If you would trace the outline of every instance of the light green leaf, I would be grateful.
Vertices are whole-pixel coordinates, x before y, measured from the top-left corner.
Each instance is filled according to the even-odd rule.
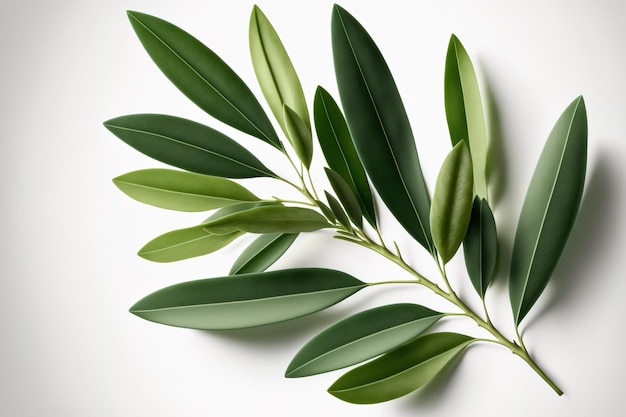
[[[352,226],[349,219],[338,200],[332,195],[325,190],[325,195],[328,202],[330,208],[338,222],[342,225],[348,230],[350,231],[352,230]]]
[[[537,300],[549,281],[565,247],[578,213],[582,197],[585,179],[587,156],[587,121],[585,105],[582,97],[578,97],[565,110],[559,118],[549,136],[538,161],[523,204],[514,241],[510,272],[510,295],[515,321],[519,324]]]
[[[292,63],[276,31],[259,7],[255,5],[252,12],[249,27],[249,39],[252,62],[261,89],[276,119],[287,136],[289,136],[286,122],[283,113],[283,108],[285,104],[299,116],[310,131],[310,120],[303,90]]]
[[[465,335],[453,333],[434,333],[422,336],[376,359],[350,371],[337,380],[327,391],[339,399],[352,403],[361,404],[372,404],[391,400],[405,395],[417,389],[435,377],[444,367],[476,339]]]
[[[325,168],[328,179],[335,193],[341,202],[352,222],[360,228],[362,227],[362,212],[358,201],[352,190],[341,175],[329,168]]]
[[[312,140],[312,134],[310,129],[298,115],[295,111],[285,104],[284,107],[284,119],[287,132],[287,136],[299,159],[303,163],[307,169],[310,168],[313,153]]]
[[[443,163],[437,179],[430,215],[430,223],[434,242],[444,264],[448,262],[457,251],[466,234],[471,214],[473,193],[472,162],[468,148],[463,140],[456,144]]]
[[[279,149],[284,149],[271,123],[261,106],[248,87],[233,70],[212,51],[191,35],[172,24],[156,17],[129,10],[128,16],[135,31],[147,52],[161,70],[179,90],[203,110],[217,119],[237,129],[263,140]]]
[[[430,197],[422,173],[410,124],[396,85],[384,59],[371,37],[355,18],[339,6],[335,4],[331,23],[334,63],[339,91],[346,118],[354,143],[364,167],[383,201],[401,224],[416,240],[430,252],[434,253],[429,223]]]
[[[323,269],[307,269],[303,268],[241,275],[235,279],[231,276],[191,281],[164,288],[145,297],[131,307],[130,312],[147,320],[172,326],[211,330],[245,328],[275,323],[292,319],[322,310],[341,301],[365,287],[365,283],[349,275],[339,271]]]
[[[116,177],[113,181],[119,189],[135,200],[158,207],[167,209],[190,212],[206,211],[236,203],[258,201],[258,197],[239,184],[228,179],[166,169],[145,169],[132,172]]]
[[[470,221],[463,243],[465,262],[468,274],[474,287],[480,296],[484,298],[487,289],[495,273],[497,264],[498,250],[497,231],[494,217],[487,201],[483,198],[476,196],[473,203]]]
[[[461,43],[456,36],[452,35],[449,44],[446,60],[444,83],[444,91],[446,114],[449,129],[453,146],[462,140],[466,140],[472,156],[475,193],[482,198],[488,199],[487,184],[487,160],[488,146],[483,107],[475,71],[469,56]]]
[[[229,273],[231,275],[237,275],[247,273],[254,273],[263,272],[281,257],[290,247],[297,237],[298,233],[272,233],[270,234],[264,234],[255,239],[242,253],[235,261]]]
[[[308,342],[296,355],[287,368],[286,377],[300,377],[323,373],[359,363],[395,348],[407,342],[427,330],[441,318],[443,314],[415,304],[392,304],[364,311],[342,320],[328,328]]]
[[[329,93],[321,87],[318,87],[315,94],[313,114],[318,140],[329,167],[340,175],[350,187],[357,198],[364,217],[372,226],[376,226],[376,214],[372,195],[365,171],[359,158],[343,114],[335,101]]]
[[[253,233],[290,233],[309,232],[314,231],[331,226],[322,215],[313,210],[299,207],[291,207],[279,205],[269,205],[265,206],[256,207],[230,214],[217,219],[208,221],[204,225],[206,231],[213,234],[229,234],[236,231],[241,231]]]
[[[152,158],[167,164],[189,171],[207,175],[230,178],[275,177],[276,175],[266,167],[251,153],[232,139],[209,127],[192,121],[172,116],[153,114],[137,114],[123,116],[106,121],[103,125],[120,139],[132,147]]]

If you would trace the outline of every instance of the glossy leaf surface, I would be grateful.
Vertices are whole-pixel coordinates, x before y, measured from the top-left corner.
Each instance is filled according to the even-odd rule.
[[[430,197],[423,177],[412,131],[399,93],[390,71],[381,53],[370,36],[355,18],[339,6],[335,4],[331,21],[334,64],[340,96],[349,128],[362,163],[383,201],[401,224],[414,238],[430,252],[434,252],[429,224]]]
[[[330,371],[356,364],[386,352],[411,340],[429,328],[441,318],[443,314],[415,304],[393,304],[367,310],[344,319],[328,328],[308,342],[296,355],[288,366],[286,373],[286,377],[302,377]]]
[[[190,212],[206,211],[236,203],[258,201],[257,197],[240,184],[224,178],[203,175],[187,172],[165,169],[146,169],[132,172],[116,177],[113,181],[120,190],[135,200],[161,208]]]
[[[463,242],[464,255],[467,272],[474,287],[480,296],[484,298],[486,291],[494,276],[496,270],[498,254],[498,245],[496,223],[492,212],[486,200],[476,196],[473,202],[471,216],[466,235]]]
[[[473,162],[474,186],[476,194],[482,198],[488,199],[487,188],[487,158],[488,146],[483,107],[477,79],[473,65],[467,52],[457,37],[452,35],[449,43],[446,61],[444,83],[444,91],[446,114],[449,129],[453,146],[462,140],[467,141]]]
[[[314,119],[317,136],[328,166],[342,177],[350,187],[357,198],[365,219],[372,225],[376,225],[376,216],[373,199],[365,171],[355,148],[345,119],[338,105],[329,93],[321,87],[317,87],[314,102]]]
[[[248,87],[232,69],[212,51],[191,35],[172,24],[156,17],[129,10],[128,16],[135,31],[147,52],[161,70],[179,90],[203,110],[217,119],[235,128],[265,141],[281,150],[282,146],[271,123],[261,106]]]
[[[471,157],[467,146],[464,141],[457,143],[444,161],[437,179],[431,210],[430,219],[431,228],[434,242],[444,264],[454,256],[465,236],[470,219],[471,213],[473,194],[472,165]]]
[[[163,324],[180,327],[215,330],[252,327],[284,321],[319,311],[336,303],[355,293],[366,286],[362,281],[340,271],[321,269],[307,269],[303,268],[241,275],[235,279],[232,276],[191,281],[164,288],[145,297],[132,306],[130,311],[141,318]]]
[[[327,391],[340,399],[351,403],[364,404],[378,403],[394,399],[405,395],[417,389],[435,377],[445,366],[468,346],[474,339],[468,336],[454,333],[435,333],[422,336],[376,359],[350,371],[337,380]]]
[[[352,190],[344,179],[336,172],[326,167],[325,171],[329,181],[335,193],[339,199],[353,223],[359,227],[362,227],[362,212],[358,201]]]
[[[284,105],[284,119],[288,138],[300,161],[304,164],[307,169],[310,167],[313,153],[312,140],[312,134],[310,129],[298,115],[298,114],[288,106]]]
[[[514,241],[510,272],[510,295],[515,321],[519,324],[539,297],[549,281],[565,247],[579,210],[584,187],[587,155],[587,122],[585,105],[582,97],[578,97],[565,110],[559,118],[549,136],[540,156],[529,186],[521,211]]]
[[[234,263],[229,273],[230,275],[263,272],[281,257],[291,246],[297,237],[297,233],[273,233],[269,234],[264,234],[255,239],[241,254]]]
[[[251,153],[232,139],[209,127],[192,121],[172,116],[153,114],[137,114],[118,117],[103,123],[109,130],[127,144],[150,157],[167,164],[189,171],[207,175],[231,178],[276,177],[276,175],[266,167]]]

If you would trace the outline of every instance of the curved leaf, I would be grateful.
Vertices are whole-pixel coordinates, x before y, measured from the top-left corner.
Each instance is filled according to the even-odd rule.
[[[153,114],[136,114],[118,117],[105,122],[104,126],[127,144],[150,157],[170,165],[189,171],[207,175],[232,178],[269,177],[277,176],[266,167],[251,153],[232,139],[209,127],[192,121],[172,116]]]
[[[441,318],[443,314],[415,304],[393,304],[367,310],[344,319],[328,328],[308,342],[296,355],[288,366],[285,377],[300,377],[313,375],[338,369],[361,362],[388,351],[407,342],[427,330]]]
[[[348,230],[352,231],[352,226],[349,219],[338,200],[332,195],[325,190],[325,195],[329,205],[329,207],[333,213],[336,220]]]
[[[359,158],[344,117],[336,102],[328,92],[321,87],[318,87],[315,94],[313,113],[318,140],[329,167],[340,175],[350,187],[357,198],[364,217],[372,226],[376,226],[376,216],[373,199],[365,171]]]
[[[144,319],[172,326],[210,330],[243,328],[264,325],[292,319],[318,311],[337,303],[365,287],[365,283],[349,275],[339,271],[323,269],[307,269],[303,268],[241,275],[236,279],[225,277],[199,280],[177,284],[157,291],[145,297],[131,307],[130,312]]]
[[[335,193],[341,202],[351,220],[359,227],[362,227],[362,214],[360,206],[357,199],[352,190],[343,178],[336,172],[329,168],[325,168],[328,179]]]
[[[312,140],[312,134],[310,129],[298,115],[297,113],[288,106],[284,104],[284,119],[287,132],[287,136],[299,159],[306,167],[307,169],[310,168],[313,153]]]
[[[263,272],[282,256],[289,248],[298,236],[298,233],[274,233],[270,234],[263,234],[253,241],[241,254],[234,263],[229,273],[230,275]]]
[[[132,172],[117,177],[112,180],[120,190],[135,200],[161,208],[190,212],[206,211],[236,203],[258,201],[259,199],[244,187],[237,183],[224,178],[203,175],[187,172],[164,169],[145,169]]]
[[[315,200],[316,205],[317,204],[321,211],[324,216],[332,223],[336,222],[336,217],[333,211],[326,204],[319,200]]]
[[[422,173],[410,125],[396,85],[381,53],[369,35],[356,19],[339,6],[335,4],[331,23],[334,63],[339,91],[348,125],[361,160],[371,180],[383,201],[401,224],[416,240],[430,252],[434,253],[429,223],[430,197]]]
[[[224,216],[204,223],[205,231],[212,234],[228,234],[237,231],[241,231],[253,233],[290,233],[309,232],[314,231],[331,226],[322,215],[310,209],[277,205],[268,205],[266,206],[255,207]]]
[[[461,43],[456,36],[452,35],[450,40],[446,59],[444,83],[444,91],[446,114],[449,129],[453,146],[462,140],[466,140],[470,150],[473,166],[475,193],[482,198],[488,199],[487,184],[487,160],[488,146],[483,107],[475,71],[469,56]]]
[[[156,17],[133,11],[128,11],[128,17],[139,39],[150,56],[161,70],[179,90],[203,110],[217,119],[237,129],[263,140],[279,149],[284,149],[271,123],[261,106],[248,87],[233,70],[212,51],[191,35],[172,24]]]
[[[453,359],[475,340],[469,336],[453,333],[435,333],[422,336],[374,360],[348,372],[336,381],[327,391],[340,399],[351,403],[364,404],[378,403],[394,399],[407,394],[417,389],[432,379]]]
[[[495,273],[497,264],[498,250],[497,231],[494,216],[486,200],[476,196],[473,203],[470,221],[463,243],[465,262],[468,274],[474,287],[480,296],[484,298],[487,289]]]
[[[309,114],[301,84],[290,59],[276,31],[259,7],[255,5],[252,12],[249,27],[249,39],[252,62],[261,89],[276,119],[287,136],[289,135],[283,112],[283,106],[286,105],[293,110],[302,120],[309,131],[311,130]]]
[[[463,140],[456,144],[444,161],[437,179],[431,210],[430,221],[433,239],[436,247],[445,265],[454,255],[463,240],[467,230],[471,214],[473,191],[472,168],[471,157],[467,146]]]
[[[204,229],[204,225],[202,225],[172,231],[159,236],[147,243],[144,247],[139,250],[138,255],[147,260],[158,262],[172,262],[187,259],[204,255],[214,252],[226,246],[245,233],[237,231],[228,234],[218,235],[214,235],[207,233]]]
[[[534,304],[546,286],[562,254],[578,213],[582,197],[585,179],[587,155],[587,121],[584,101],[582,97],[577,97],[565,110],[559,118],[549,136],[541,154],[529,186],[521,211],[514,242],[510,271],[510,296],[515,320],[518,325]]]

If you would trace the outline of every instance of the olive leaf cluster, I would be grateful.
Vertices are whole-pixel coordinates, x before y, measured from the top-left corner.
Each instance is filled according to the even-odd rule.
[[[528,189],[515,235],[509,278],[510,297],[517,340],[509,340],[492,323],[483,299],[496,271],[498,240],[495,218],[489,199],[488,157],[489,145],[479,85],[470,57],[458,38],[452,34],[446,55],[444,98],[452,148],[440,168],[432,198],[423,176],[411,126],[392,74],[375,42],[359,21],[337,4],[331,13],[332,51],[340,103],[322,85],[316,89],[311,110],[296,71],[274,27],[258,7],[253,7],[249,27],[249,45],[255,73],[273,122],[245,82],[213,51],[182,29],[162,19],[130,10],[127,15],[142,45],[159,68],[180,91],[212,117],[275,148],[293,168],[293,178],[283,178],[234,139],[208,126],[172,115],[136,114],[118,117],[103,123],[115,136],[142,153],[178,169],[146,169],[128,173],[113,179],[119,189],[135,200],[161,208],[189,212],[211,212],[201,223],[157,236],[138,251],[141,257],[156,262],[171,262],[212,253],[239,239],[251,239],[226,276],[189,281],[161,289],[136,302],[129,311],[142,318],[167,325],[197,329],[236,329],[282,322],[325,309],[370,286],[399,283],[422,285],[451,303],[456,313],[442,313],[412,302],[384,305],[348,316],[314,337],[296,353],[284,374],[288,377],[303,377],[354,366],[328,389],[333,396],[352,403],[376,403],[398,398],[424,385],[471,344],[479,341],[499,344],[527,362],[559,395],[563,393],[528,354],[518,327],[544,290],[564,249],[580,205],[585,180],[587,128],[584,100],[578,96],[562,113],[548,137]],[[269,270],[273,263],[286,253],[300,234],[330,228],[336,237],[371,250],[403,268],[411,279],[399,281],[365,282],[342,271],[317,268]],[[404,260],[397,245],[388,246],[381,236],[375,201],[378,197],[406,231],[431,255],[442,276],[429,279]],[[468,276],[483,304],[484,311],[475,312],[455,292],[444,268],[462,246]],[[302,200],[259,197],[235,180],[264,177],[288,184],[300,193]],[[442,317],[467,316],[490,334],[490,339],[433,330]],[[319,195],[310,173],[315,138],[324,155],[328,184]]]

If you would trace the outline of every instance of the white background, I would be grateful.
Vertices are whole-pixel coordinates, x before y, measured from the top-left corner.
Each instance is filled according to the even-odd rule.
[[[342,3],[370,32],[388,60],[410,115],[426,179],[431,189],[449,145],[443,107],[443,66],[450,33],[457,34],[474,60],[489,107],[497,187],[492,193],[502,244],[501,275],[487,297],[497,322],[510,334],[511,317],[505,278],[515,225],[525,190],[544,140],[563,109],[580,93],[586,98],[589,122],[589,155],[587,187],[577,225],[552,282],[523,326],[528,347],[566,394],[559,398],[520,360],[494,345],[474,345],[453,368],[424,389],[398,400],[376,406],[356,406],[341,402],[324,391],[341,373],[296,380],[283,379],[283,371],[298,348],[321,329],[349,313],[389,302],[414,301],[445,310],[451,308],[418,289],[402,287],[369,289],[320,314],[287,323],[246,331],[212,333],[159,326],[132,316],[126,309],[144,295],[175,282],[226,274],[245,241],[210,256],[172,264],[153,264],[134,255],[143,244],[160,233],[201,222],[203,215],[168,212],[133,202],[114,187],[110,178],[132,170],[161,166],[126,146],[102,127],[103,121],[123,114],[149,112],[174,114],[209,124],[234,136],[280,173],[288,176],[288,169],[269,146],[225,127],[205,115],[176,90],[150,61],[126,20],[126,8],[157,15],[186,29],[221,55],[260,96],[249,59],[246,33],[252,2],[131,0],[126,2],[48,1],[20,0],[0,3],[0,198],[0,416],[240,416],[244,415],[309,416],[614,416],[623,413],[624,335],[624,211],[626,89],[625,8],[622,1],[461,1],[419,2],[346,0]],[[301,77],[309,102],[318,83],[335,93],[330,44],[331,1],[258,1],[281,36]],[[301,237],[276,267],[317,266],[339,268],[366,281],[406,278],[400,270],[364,251],[334,240],[329,233]],[[432,271],[419,247],[406,238],[388,215],[383,224],[387,236],[397,238],[410,262],[429,275]],[[474,306],[477,301],[457,258],[452,266],[453,283]],[[284,191],[267,181],[249,180],[244,184],[265,198]],[[480,335],[470,322],[447,320],[441,328]]]

